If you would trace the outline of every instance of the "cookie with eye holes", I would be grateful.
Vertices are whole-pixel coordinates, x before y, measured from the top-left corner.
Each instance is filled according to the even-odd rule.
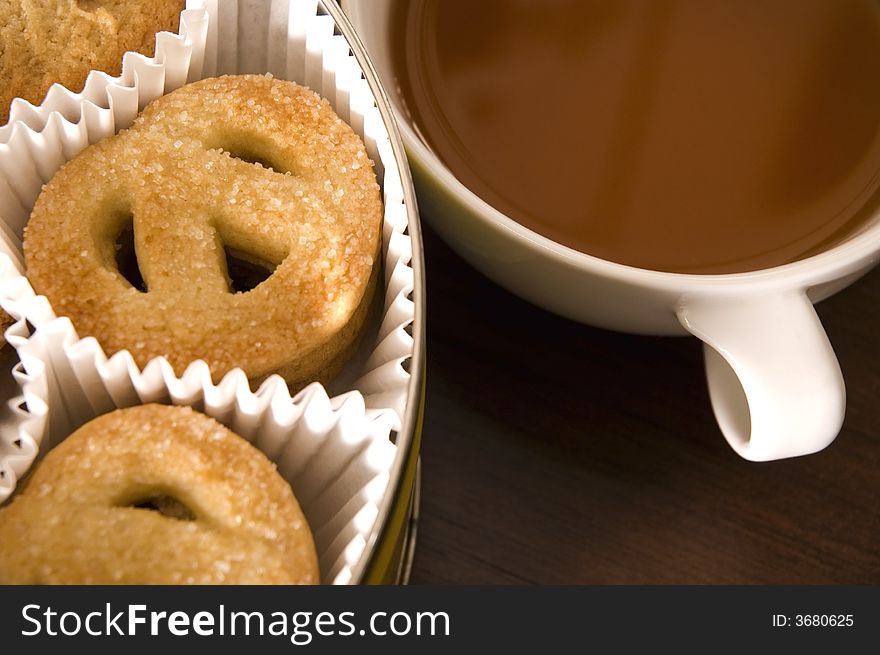
[[[114,411],[90,421],[49,452],[28,480],[23,491],[0,514],[0,584],[317,584],[319,580],[316,553],[310,530],[290,487],[261,452],[208,416],[184,407],[149,405]]]
[[[70,317],[80,336],[93,335],[109,354],[126,348],[141,367],[156,356],[165,355],[179,375],[192,360],[205,359],[215,380],[238,366],[255,382],[277,372],[294,388],[333,377],[354,347],[366,317],[379,274],[382,209],[377,180],[363,142],[319,95],[294,83],[265,76],[246,75],[207,79],[181,88],[151,103],[130,129],[90,147],[62,167],[39,196],[26,229],[24,247],[28,277],[35,290],[49,299],[56,313]],[[241,269],[263,272],[259,280],[241,285]]]
[[[75,92],[81,91],[90,70],[97,69],[116,77],[121,71],[123,55],[127,50],[153,56],[157,31],[177,32],[181,12],[185,7],[185,0],[153,0],[149,2],[125,0],[0,0],[0,125],[8,120],[10,104],[13,98],[21,97],[33,104],[40,104],[52,83],[58,83]]]

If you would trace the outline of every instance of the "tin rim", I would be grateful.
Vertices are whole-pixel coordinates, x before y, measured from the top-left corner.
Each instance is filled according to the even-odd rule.
[[[408,586],[410,580],[418,534],[418,527],[420,516],[421,492],[421,458],[417,462],[411,500],[411,507],[405,530],[401,559],[395,577],[396,583]]]
[[[423,250],[415,193],[404,147],[389,101],[363,45],[347,17],[334,1],[321,0],[320,5],[334,21],[337,28],[346,40],[361,68],[376,101],[378,110],[387,130],[395,159],[403,165],[399,166],[407,214],[408,234],[412,243],[412,266],[414,277],[411,298],[414,304],[414,319],[410,329],[413,340],[413,352],[408,366],[410,375],[407,405],[396,440],[397,450],[386,494],[379,508],[379,514],[367,541],[365,554],[352,571],[354,583],[360,583],[370,567],[399,496],[409,490],[404,483],[409,462],[417,445],[417,432],[422,411],[423,401],[422,395],[425,361],[424,355],[425,311],[424,265]],[[420,477],[416,463],[414,490],[419,487]],[[405,548],[411,551],[415,541],[413,532]],[[400,579],[408,579],[410,554],[408,563]]]

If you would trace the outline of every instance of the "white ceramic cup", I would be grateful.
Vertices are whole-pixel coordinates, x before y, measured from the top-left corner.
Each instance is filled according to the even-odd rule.
[[[719,275],[687,275],[646,270],[610,262],[573,250],[525,228],[486,203],[459,182],[418,135],[404,109],[393,72],[390,53],[391,9],[394,0],[342,0],[342,5],[366,47],[394,109],[409,157],[422,214],[461,256],[487,276],[518,295],[553,312],[592,325],[620,331],[656,335],[692,334],[703,340],[706,372],[714,413],[726,439],[737,453],[748,460],[763,461],[809,454],[824,448],[838,435],[845,410],[845,388],[837,359],[812,305],[842,289],[876,265],[880,248],[880,202],[876,197],[866,209],[872,217],[842,244],[812,257],[786,265],[747,273]]]

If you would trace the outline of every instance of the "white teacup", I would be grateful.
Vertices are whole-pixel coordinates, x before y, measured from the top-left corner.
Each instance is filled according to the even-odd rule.
[[[813,453],[827,446],[839,433],[845,412],[845,387],[837,360],[812,304],[841,290],[877,264],[880,251],[880,198],[871,199],[870,219],[844,242],[815,256],[786,265],[747,273],[719,275],[687,275],[646,270],[610,262],[573,250],[520,225],[489,205],[460,183],[416,133],[405,111],[394,80],[390,52],[391,8],[394,0],[342,0],[342,5],[366,47],[390,97],[410,159],[419,202],[431,224],[464,259],[504,287],[539,306],[572,319],[613,330],[654,335],[692,334],[703,340],[708,384],[715,415],[726,439],[738,454],[749,460],[764,461]]]

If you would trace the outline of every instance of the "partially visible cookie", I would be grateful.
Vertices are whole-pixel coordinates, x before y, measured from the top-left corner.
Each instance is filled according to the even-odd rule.
[[[263,453],[213,419],[187,407],[148,405],[114,411],[90,421],[49,452],[28,480],[19,496],[0,512],[0,584],[318,584],[318,564],[311,532],[290,487]]]
[[[95,68],[114,76],[120,74],[123,54],[130,49],[152,57],[157,31],[178,31],[179,17],[186,3],[182,0],[0,0],[0,123],[7,123],[11,99],[21,97],[34,104],[39,104],[52,84],[57,82],[74,91],[81,90],[89,71]]]

